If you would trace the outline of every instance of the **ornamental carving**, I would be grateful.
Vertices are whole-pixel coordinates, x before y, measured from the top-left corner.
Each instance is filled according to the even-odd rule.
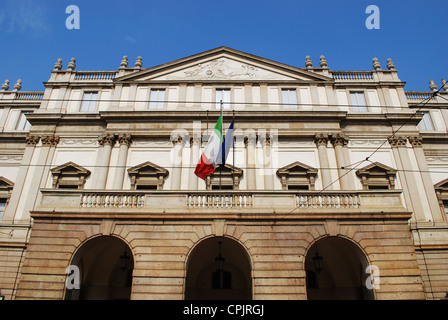
[[[28,135],[27,134],[26,141],[27,146],[36,146],[36,145],[38,142],[40,138],[39,136],[33,135]]]
[[[338,133],[333,135],[332,136],[332,140],[331,140],[333,145],[336,146],[344,146],[348,144],[348,140],[350,140],[342,134]]]
[[[43,146],[54,147],[59,143],[60,139],[60,137],[58,136],[45,136],[43,137],[42,138],[42,144]]]
[[[418,136],[413,136],[415,137],[408,137],[408,139],[410,143],[413,147],[420,146],[422,146],[423,141],[422,137]]]
[[[228,60],[224,59],[219,59],[206,63],[197,65],[189,70],[184,72],[186,77],[192,78],[203,77],[211,79],[223,79],[239,77],[249,77],[251,78],[256,76],[259,68],[246,64],[240,64],[239,67],[231,66]]]
[[[125,145],[129,147],[130,146],[132,142],[132,138],[131,134],[120,134],[118,137],[118,141],[120,145]]]
[[[329,136],[326,134],[325,134],[319,133],[321,134],[316,134],[315,138],[314,136],[314,141],[318,147],[321,146],[327,146],[327,144]]]
[[[113,146],[115,143],[115,135],[109,133],[102,136],[98,139],[99,144],[103,146],[110,145],[108,146]]]
[[[388,140],[389,144],[393,147],[395,147],[406,146],[407,142],[407,138],[405,137],[397,137],[393,136],[395,137],[389,137]]]

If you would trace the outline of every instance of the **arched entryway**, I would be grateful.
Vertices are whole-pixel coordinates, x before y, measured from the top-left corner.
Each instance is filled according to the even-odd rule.
[[[190,300],[196,300],[205,299],[209,300],[230,299],[234,300],[237,299],[247,300],[252,298],[251,264],[247,252],[237,241],[224,237],[214,237],[202,241],[194,248],[188,258],[185,291],[185,299]]]
[[[67,284],[66,299],[95,300],[129,300],[131,295],[132,277],[133,268],[134,264],[133,255],[127,244],[122,240],[116,237],[110,236],[101,236],[89,240],[80,247],[73,258],[70,266],[71,270],[71,277],[80,282],[78,287],[73,285],[73,280],[71,284]],[[77,279],[75,272],[79,272],[79,276]]]
[[[325,237],[315,242],[309,249],[306,256],[305,264],[306,274],[307,296],[308,300],[369,300],[374,298],[373,290],[366,287],[365,283],[370,274],[366,273],[368,262],[364,254],[359,247],[349,240],[339,237]]]

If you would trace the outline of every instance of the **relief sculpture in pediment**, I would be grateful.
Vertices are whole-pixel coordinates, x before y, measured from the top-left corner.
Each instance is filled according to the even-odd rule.
[[[194,78],[203,77],[212,79],[215,78],[223,79],[224,78],[247,77],[255,77],[258,71],[256,67],[246,64],[237,64],[231,65],[228,60],[224,59],[219,59],[207,63],[199,64],[192,68],[184,72],[186,77]]]

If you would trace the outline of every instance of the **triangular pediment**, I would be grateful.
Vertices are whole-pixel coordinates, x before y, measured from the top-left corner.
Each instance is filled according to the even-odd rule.
[[[446,179],[445,179],[441,181],[434,185],[435,188],[439,190],[448,190],[448,178]]]
[[[150,81],[255,81],[289,81],[318,82],[333,81],[333,79],[307,70],[290,66],[225,47],[221,47],[159,66],[147,69],[142,69],[131,74],[117,78],[116,81],[122,82],[135,81],[139,82]]]
[[[1,178],[0,176],[0,191],[9,190],[10,190],[14,187],[14,183],[9,180],[6,178],[2,176]]]
[[[67,174],[68,173],[72,173],[78,175],[86,175],[84,176],[90,175],[90,171],[87,169],[73,162],[68,162],[64,164],[51,169],[51,171],[53,175],[57,175],[63,173]]]
[[[383,164],[379,162],[375,162],[375,163],[370,164],[367,166],[356,171],[357,176],[358,175],[362,175],[379,173],[383,173],[391,175],[395,175],[395,174],[397,170]]]
[[[168,175],[168,170],[153,163],[149,161],[147,161],[143,163],[128,169],[128,173],[131,175],[138,175],[147,174],[152,175],[152,174],[156,175],[160,175],[164,176]]]
[[[304,173],[302,174],[307,174],[316,175],[318,170],[317,169],[297,161],[296,161],[292,163],[279,169],[278,168],[277,175],[287,175],[296,173],[297,174]]]

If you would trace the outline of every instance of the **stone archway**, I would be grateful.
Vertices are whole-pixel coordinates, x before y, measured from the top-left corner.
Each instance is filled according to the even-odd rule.
[[[369,262],[359,247],[349,240],[339,237],[325,237],[315,242],[308,250],[305,261],[307,296],[309,300],[369,300],[374,298],[374,294],[372,289],[368,289],[365,284],[366,280],[370,275],[365,272]]]
[[[237,241],[223,237],[214,237],[201,241],[192,251],[187,262],[187,269],[185,285],[185,300],[199,300],[203,299],[212,300],[245,300],[252,299],[252,290],[251,267],[250,261],[246,250]],[[219,257],[224,258],[222,268],[218,267]]]
[[[127,244],[122,240],[116,237],[110,236],[101,236],[89,240],[80,247],[72,259],[71,266],[75,266],[79,275],[80,289],[74,289],[67,287],[65,299],[70,300],[129,300],[131,296],[132,278],[133,267],[134,265],[133,255]]]

